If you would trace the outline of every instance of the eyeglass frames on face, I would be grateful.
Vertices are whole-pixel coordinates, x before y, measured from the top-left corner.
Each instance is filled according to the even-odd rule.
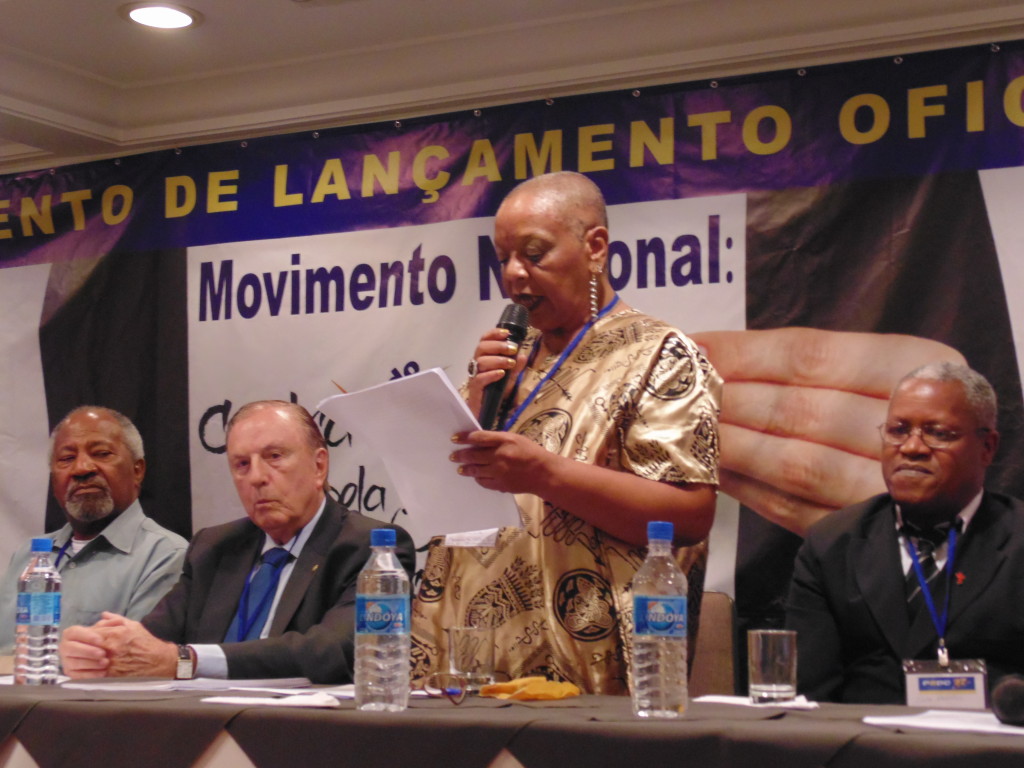
[[[960,431],[946,428],[933,424],[928,424],[913,427],[903,422],[887,422],[879,425],[879,431],[883,441],[891,446],[901,446],[916,433],[927,447],[940,450],[948,448],[962,438],[967,433]],[[992,430],[988,428],[978,428],[973,431],[980,436]]]

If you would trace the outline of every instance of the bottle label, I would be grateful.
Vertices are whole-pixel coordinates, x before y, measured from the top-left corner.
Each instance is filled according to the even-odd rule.
[[[404,634],[409,631],[410,599],[409,595],[356,595],[356,634]]]
[[[634,634],[638,636],[655,637],[687,637],[687,597],[681,596],[634,595]]]
[[[59,625],[61,617],[60,601],[61,595],[58,591],[47,593],[18,593],[17,602],[17,624],[32,626]]]

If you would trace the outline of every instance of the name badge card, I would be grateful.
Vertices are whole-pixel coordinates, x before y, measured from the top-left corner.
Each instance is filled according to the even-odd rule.
[[[950,660],[947,667],[934,660],[904,660],[902,664],[906,680],[906,705],[933,708],[982,710],[987,708],[987,671],[985,661],[981,659]]]

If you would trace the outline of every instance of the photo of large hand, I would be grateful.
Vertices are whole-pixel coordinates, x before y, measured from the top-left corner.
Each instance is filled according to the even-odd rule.
[[[773,330],[717,331],[691,334],[691,338],[702,347],[724,381],[720,429],[720,489],[769,520],[801,536],[816,521],[831,512],[885,490],[879,461],[881,445],[877,427],[884,421],[890,392],[904,375],[923,364],[943,360],[965,363],[963,356],[953,348],[936,341],[907,335],[840,332],[803,328],[785,328]]]

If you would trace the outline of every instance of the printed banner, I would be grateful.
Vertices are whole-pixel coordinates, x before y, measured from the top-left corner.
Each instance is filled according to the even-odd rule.
[[[496,323],[505,305],[491,237],[493,219],[481,218],[437,224],[191,248],[188,254],[190,410],[196,427],[190,446],[192,465],[193,523],[197,528],[242,515],[224,460],[224,424],[239,405],[259,398],[295,399],[313,411],[317,403],[341,389],[354,391],[428,368],[441,367],[456,386],[465,379],[467,362],[481,332]],[[743,329],[745,314],[745,196],[733,195],[613,206],[609,212],[611,229],[618,234],[612,246],[611,273],[626,301],[685,329]],[[355,435],[316,414],[331,449],[331,482],[349,507],[402,525],[422,544],[433,534],[428,521],[410,520],[401,501],[391,489],[379,457],[366,452]],[[441,484],[473,481],[458,477],[453,470],[450,476],[437,478]]]
[[[47,495],[46,433],[70,408],[88,402],[117,407],[136,421],[146,441],[148,469],[141,502],[150,516],[182,533],[242,514],[223,460],[225,421],[242,403],[257,398],[293,399],[311,407],[341,387],[350,391],[436,366],[458,384],[479,334],[495,323],[504,304],[492,239],[493,214],[515,182],[553,169],[579,170],[599,183],[611,207],[610,277],[628,302],[681,328],[703,344],[727,381],[722,424],[722,499],[713,531],[710,586],[733,592],[743,621],[777,623],[795,549],[812,520],[881,489],[875,423],[834,427],[837,413],[772,409],[796,385],[803,394],[852,393],[882,414],[891,384],[917,360],[960,355],[991,380],[999,392],[1002,447],[988,478],[993,488],[1024,496],[1021,454],[1022,400],[1015,331],[1024,322],[1021,205],[1024,156],[1024,45],[1016,43],[504,106],[464,113],[191,147],[0,177],[0,291],[6,373],[0,479],[12,550],[22,536],[61,524],[64,514]],[[344,502],[368,515],[402,523],[424,544],[430,523],[410,519],[379,462],[342,425],[320,419],[331,448],[331,483]]]

